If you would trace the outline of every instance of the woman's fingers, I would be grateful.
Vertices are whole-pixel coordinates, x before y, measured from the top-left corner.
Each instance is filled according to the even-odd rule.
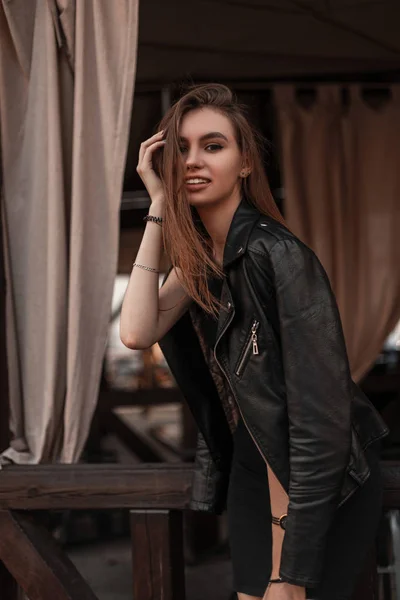
[[[136,169],[146,188],[152,200],[163,195],[163,186],[160,178],[154,170],[153,165],[153,154],[155,150],[164,146],[166,141],[161,139],[163,132],[160,132],[142,143],[140,150],[139,161]]]
[[[150,170],[153,170],[152,157],[153,152],[158,148],[165,145],[165,141],[158,141],[160,142],[155,142],[146,148],[142,157],[137,166],[137,170],[139,174],[144,174]]]
[[[157,132],[157,133],[146,140],[141,144],[139,152],[139,164],[144,154],[147,148],[152,144],[161,138],[164,132],[163,130],[159,132]]]
[[[138,163],[136,169],[146,188],[152,200],[163,197],[163,186],[160,178],[154,170],[153,165],[153,155],[154,151],[164,146],[166,141],[162,139],[164,135],[164,131],[162,130],[143,142],[140,147]]]

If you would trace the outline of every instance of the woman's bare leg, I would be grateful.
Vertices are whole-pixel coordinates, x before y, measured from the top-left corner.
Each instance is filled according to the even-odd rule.
[[[262,597],[254,596],[242,593],[238,593],[237,596],[238,596],[238,600],[262,600]]]

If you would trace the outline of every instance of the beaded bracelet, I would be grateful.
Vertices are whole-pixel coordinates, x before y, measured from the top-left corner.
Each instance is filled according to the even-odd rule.
[[[143,220],[147,222],[153,222],[159,225],[160,226],[162,226],[163,219],[164,218],[151,215],[148,215],[144,217]]]

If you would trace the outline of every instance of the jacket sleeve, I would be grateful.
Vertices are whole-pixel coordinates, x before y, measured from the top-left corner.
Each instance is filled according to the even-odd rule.
[[[293,584],[311,587],[317,586],[320,580],[328,529],[332,522],[350,453],[351,437],[351,376],[338,308],[325,271],[313,251],[296,239],[286,239],[275,243],[269,253],[273,272],[286,390],[289,431],[289,446],[290,466],[288,515],[280,566],[280,574],[283,579]]]

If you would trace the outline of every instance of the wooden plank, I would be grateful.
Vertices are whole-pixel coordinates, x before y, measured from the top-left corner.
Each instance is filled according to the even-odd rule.
[[[0,596],[1,600],[18,600],[19,596],[18,586],[15,580],[11,574],[7,569],[2,561],[0,559]]]
[[[7,466],[0,470],[0,509],[25,509],[29,510],[46,509],[116,508],[165,508],[180,509],[187,508],[189,501],[193,466],[189,464],[153,465],[91,465],[37,465],[33,466],[13,465]]]
[[[144,510],[140,511],[131,511],[132,556],[134,600],[185,600],[185,587],[182,520],[182,512],[165,510],[153,511]]]
[[[25,515],[16,514],[9,511],[0,511],[0,558],[23,590],[31,600],[98,600],[93,592],[67,556],[57,544],[47,530],[35,523],[33,519]]]
[[[147,465],[132,466],[127,465],[92,465],[6,465],[0,472],[0,509],[25,509],[29,510],[44,509],[115,508],[160,508],[183,509],[188,507],[193,467],[192,464]],[[398,508],[400,504],[400,461],[381,461],[384,486],[384,508]]]
[[[193,464],[143,465],[136,466],[122,465],[91,465],[7,465],[0,472],[0,509],[25,509],[30,510],[45,509],[114,508],[160,508],[183,509],[188,507],[193,469]],[[400,461],[381,461],[384,486],[384,508],[398,508],[400,504]]]

